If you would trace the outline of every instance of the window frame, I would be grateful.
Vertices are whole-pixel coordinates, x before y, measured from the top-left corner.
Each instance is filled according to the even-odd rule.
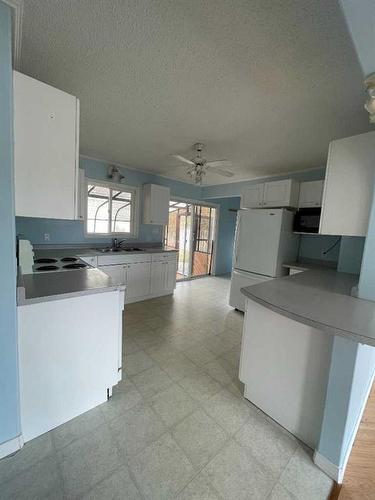
[[[137,186],[131,186],[126,184],[110,182],[86,177],[84,184],[85,188],[84,195],[84,230],[86,238],[106,238],[114,237],[133,238],[137,238],[139,231],[139,224],[140,188]],[[115,190],[129,192],[134,196],[134,203],[132,203],[133,210],[131,212],[131,218],[130,222],[131,230],[130,232],[119,232],[97,233],[88,232],[88,189],[88,185],[93,185],[107,188],[111,190]],[[112,195],[110,195],[110,200],[109,223],[112,223],[111,219],[112,211]]]

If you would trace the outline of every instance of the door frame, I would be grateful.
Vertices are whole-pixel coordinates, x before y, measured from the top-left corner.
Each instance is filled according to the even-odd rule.
[[[216,209],[215,225],[214,230],[214,246],[211,259],[211,275],[214,276],[216,275],[216,266],[217,244],[219,228],[220,208],[219,204],[209,202],[204,200],[200,200],[171,195],[169,200],[185,203],[189,203],[195,205],[200,205],[210,207]],[[163,226],[162,237],[164,243],[165,235],[165,230],[166,226]],[[191,277],[186,279],[187,280],[198,279],[205,276],[199,276],[195,277]],[[193,236],[193,231],[191,231],[191,239],[190,243],[192,250]],[[194,211],[192,223],[195,224],[195,211]],[[191,263],[190,261],[189,267],[191,267]],[[191,268],[190,273],[191,275]]]

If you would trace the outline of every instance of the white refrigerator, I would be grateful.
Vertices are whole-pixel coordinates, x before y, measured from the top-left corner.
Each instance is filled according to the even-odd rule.
[[[244,312],[245,304],[245,298],[240,291],[241,288],[260,283],[287,274],[287,270],[282,267],[283,263],[295,261],[298,253],[299,235],[293,233],[293,221],[294,213],[286,209],[246,209],[238,211],[233,260],[233,264],[229,303],[233,307]]]

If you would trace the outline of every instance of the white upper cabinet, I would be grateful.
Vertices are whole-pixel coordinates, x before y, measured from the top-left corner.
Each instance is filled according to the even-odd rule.
[[[77,98],[39,81],[15,71],[14,76],[14,156],[15,178],[15,195],[16,215],[21,216],[66,219],[73,219],[78,218],[78,174],[79,102]]]
[[[284,180],[253,184],[243,189],[241,196],[241,208],[264,208],[287,207],[297,207],[299,190],[299,183],[291,179],[286,179]]]
[[[368,133],[330,142],[327,164],[326,177],[324,187],[322,209],[319,234],[345,235],[350,236],[366,236],[367,232],[369,215],[372,201],[375,167],[375,132]]]
[[[300,184],[299,199],[298,204],[299,208],[316,207],[320,207],[322,204],[322,197],[323,193],[324,181],[322,180],[316,180],[318,181],[301,182]]]
[[[149,224],[166,225],[168,224],[169,214],[170,188],[154,184],[145,184],[143,187],[143,224]]]
[[[267,208],[280,207],[297,207],[298,202],[299,188],[299,183],[294,180],[290,179],[285,179],[285,180],[266,182],[264,188],[263,207]]]
[[[241,208],[261,208],[263,201],[264,183],[258,183],[249,186],[243,189],[241,196]]]

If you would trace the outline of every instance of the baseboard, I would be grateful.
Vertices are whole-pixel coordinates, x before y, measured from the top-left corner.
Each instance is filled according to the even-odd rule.
[[[375,371],[374,371],[371,378],[366,391],[366,395],[364,399],[364,402],[358,416],[356,423],[349,441],[342,467],[344,472],[346,468],[356,436],[363,416],[372,387],[374,381],[375,375]]]
[[[5,458],[5,457],[14,453],[23,447],[24,444],[23,440],[22,435],[19,435],[19,436],[1,444],[0,445],[0,459]]]
[[[146,296],[134,298],[132,299],[126,299],[126,291],[125,294],[125,308],[126,306],[126,305],[131,303],[140,302],[155,298],[167,296],[165,295],[172,295],[174,292],[174,290],[168,290],[168,291],[161,293],[159,292],[154,294],[150,294]]]
[[[313,460],[316,465],[332,479],[341,485],[345,469],[336,465],[331,462],[325,457],[318,452],[315,450]]]
[[[362,418],[374,380],[375,376],[375,370],[371,378],[366,391],[366,395],[364,399],[364,402],[360,411],[357,419],[356,424],[351,435],[344,459],[341,466],[336,465],[331,462],[325,457],[316,451],[314,453],[314,463],[321,469],[330,477],[335,480],[338,484],[342,483],[347,465],[351,452]]]

